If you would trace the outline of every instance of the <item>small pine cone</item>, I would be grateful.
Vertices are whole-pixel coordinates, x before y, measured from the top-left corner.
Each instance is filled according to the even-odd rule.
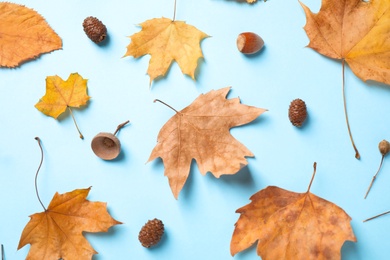
[[[159,242],[162,237],[164,233],[164,225],[162,221],[156,218],[152,220],[148,220],[148,221],[141,229],[138,236],[139,240],[143,246],[148,248],[155,245]]]
[[[106,37],[107,35],[107,29],[105,25],[98,19],[95,17],[90,16],[86,18],[85,19],[83,23],[83,27],[86,34],[93,42],[98,43],[102,42]]]
[[[304,101],[300,99],[296,99],[292,101],[290,105],[288,115],[291,122],[294,126],[301,127],[307,117],[307,110],[306,105]]]

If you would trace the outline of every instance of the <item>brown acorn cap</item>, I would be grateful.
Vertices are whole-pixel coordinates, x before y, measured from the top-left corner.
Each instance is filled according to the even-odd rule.
[[[102,132],[98,134],[92,139],[91,145],[93,152],[100,158],[104,160],[112,160],[116,158],[120,153],[121,149],[121,145],[119,140],[115,135],[111,133]]]

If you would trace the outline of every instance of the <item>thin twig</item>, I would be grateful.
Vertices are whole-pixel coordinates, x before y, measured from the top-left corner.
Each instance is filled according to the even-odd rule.
[[[173,110],[177,113],[180,113],[178,111],[169,105],[162,101],[158,99],[156,99],[152,102],[157,102],[157,101],[165,105]]]
[[[313,168],[314,168],[311,180],[308,188],[307,192],[309,192],[313,181],[316,173],[316,167],[317,163],[315,162],[314,161]]]
[[[378,215],[372,217],[365,220],[362,221],[365,222],[366,222],[379,217],[390,213],[390,211],[388,211],[383,213],[382,213]]]
[[[4,247],[2,243],[0,248],[1,252],[1,260],[4,260],[5,258],[5,256]]]
[[[116,135],[118,131],[131,121],[128,120],[127,121],[117,126],[117,128],[113,135]]]
[[[365,195],[364,199],[366,199],[367,195],[368,197],[368,193],[369,193],[372,186],[380,170],[384,159],[384,155],[382,155],[382,158],[378,169],[376,173],[373,177],[371,182]]]
[[[69,110],[75,125],[77,130],[79,134],[81,139],[84,139],[84,137],[79,129],[79,128],[76,121],[73,113],[71,108],[69,106],[68,108]]]
[[[345,87],[345,61],[343,58],[342,63],[342,91],[344,107],[344,110],[348,131],[352,145],[355,151],[355,157],[356,159],[360,159],[360,155],[355,145],[352,135],[349,123],[348,115],[347,110],[346,102]]]
[[[176,0],[174,0],[174,13],[172,21],[175,21],[176,15]]]
[[[37,197],[44,210],[45,212],[46,210],[46,209],[41,200],[39,194],[37,184],[37,180],[38,174],[42,165],[44,156],[43,151],[41,144],[41,141],[39,137],[35,137],[35,140],[37,140],[39,147],[41,151],[41,160],[38,168],[36,172],[35,179],[35,188]]]

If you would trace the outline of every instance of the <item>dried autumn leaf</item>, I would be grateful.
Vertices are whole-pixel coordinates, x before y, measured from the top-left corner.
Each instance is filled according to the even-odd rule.
[[[231,241],[231,254],[234,255],[239,252],[246,249],[258,240],[257,249],[257,253],[263,260],[272,259],[341,259],[340,251],[344,242],[348,240],[356,242],[356,239],[350,224],[351,219],[344,210],[332,203],[314,195],[309,190],[315,174],[315,171],[307,192],[303,193],[297,193],[285,190],[274,186],[270,186],[258,192],[251,197],[251,203],[235,211],[241,214],[239,219],[235,225],[235,229]]]
[[[147,21],[140,24],[142,30],[134,35],[130,36],[131,42],[127,47],[127,51],[124,57],[129,56],[137,58],[147,54],[151,55],[149,66],[147,72],[150,77],[150,82],[160,76],[164,76],[169,68],[173,60],[177,62],[182,72],[188,75],[195,80],[195,73],[198,63],[199,58],[202,58],[203,56],[200,46],[200,41],[209,36],[193,26],[189,25],[182,21],[173,21],[167,18],[155,18]]]
[[[176,113],[161,129],[158,136],[158,142],[151,154],[148,162],[160,157],[162,158],[165,169],[165,174],[168,178],[171,189],[175,198],[177,198],[186,181],[189,174],[192,159],[195,159],[198,165],[200,171],[204,176],[208,171],[218,178],[223,174],[235,174],[248,163],[245,157],[250,157],[254,155],[243,145],[239,142],[231,135],[229,131],[231,127],[247,124],[267,110],[241,104],[239,98],[229,99],[225,98],[231,88],[227,87],[219,90],[213,90],[205,94],[200,95],[193,103],[180,111],[176,111]]]
[[[347,62],[353,72],[362,80],[373,80],[385,83],[390,85],[390,0],[372,0],[368,1],[356,0],[323,0],[320,11],[316,14],[312,13],[308,7],[301,3],[306,15],[306,20],[305,30],[310,40],[309,47],[330,58],[342,60],[343,80],[343,96],[344,94],[344,63]],[[344,99],[344,106],[349,133],[353,147],[356,153],[355,157],[359,159],[360,155],[354,143],[348,121],[348,117],[346,111],[345,96]]]
[[[56,119],[67,109],[68,109],[71,114],[76,126],[77,130],[79,130],[73,115],[71,107],[79,107],[86,104],[90,98],[87,94],[87,80],[82,78],[78,73],[72,73],[66,81],[62,80],[59,76],[48,76],[46,79],[46,93],[35,106],[41,112]],[[79,131],[81,139],[83,137]]]
[[[0,5],[0,59],[0,66],[5,67],[15,67],[26,61],[37,57],[41,54],[50,52],[62,48],[62,40],[47,23],[43,17],[35,11],[24,6],[12,3],[2,2]]]
[[[63,194],[56,193],[47,209],[43,212],[34,214],[30,216],[30,221],[23,230],[18,247],[18,250],[28,244],[32,244],[26,259],[76,259],[83,260],[91,259],[93,255],[97,253],[88,242],[82,234],[82,232],[107,232],[110,227],[121,223],[110,216],[106,209],[106,203],[100,202],[91,202],[86,199],[91,188],[86,189],[79,189]]]
[[[305,28],[307,34],[310,40],[309,47],[326,56],[331,58],[345,60],[356,75],[363,80],[373,80],[385,83],[390,84],[390,0],[372,0],[368,1],[356,0],[323,0],[320,11],[316,14],[312,13],[308,7],[301,3],[306,15],[307,21]]]

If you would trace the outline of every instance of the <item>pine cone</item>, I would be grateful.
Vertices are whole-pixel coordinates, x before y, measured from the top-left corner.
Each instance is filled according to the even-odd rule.
[[[290,105],[288,115],[291,122],[294,126],[301,127],[307,117],[307,110],[306,105],[304,101],[300,99],[296,99],[292,101]]]
[[[143,246],[148,248],[157,244],[161,239],[164,233],[164,225],[162,221],[156,218],[152,220],[148,220],[148,221],[141,229],[138,236],[139,240]]]
[[[98,43],[102,42],[106,37],[107,35],[107,29],[105,25],[98,19],[95,17],[90,16],[86,18],[85,19],[83,23],[83,27],[86,34],[93,42]]]

